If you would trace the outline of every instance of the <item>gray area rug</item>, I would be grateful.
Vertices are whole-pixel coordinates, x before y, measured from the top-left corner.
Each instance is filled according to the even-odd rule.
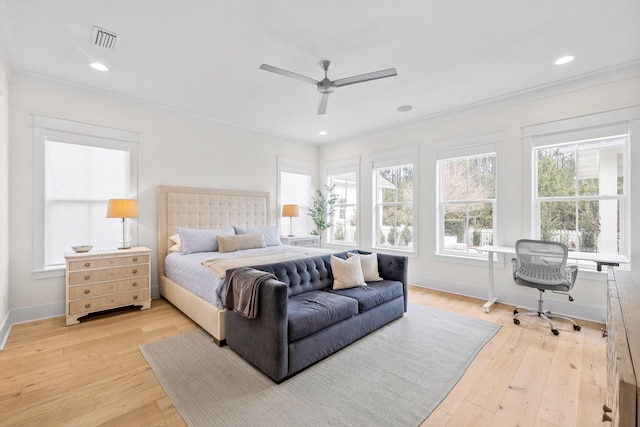
[[[139,347],[151,366],[160,383],[187,424],[194,426],[416,426],[423,422],[453,388],[482,347],[495,335],[501,326],[492,323],[417,305],[411,305],[405,316],[378,330],[278,385],[246,362],[227,347],[218,348],[207,333],[200,329]]]

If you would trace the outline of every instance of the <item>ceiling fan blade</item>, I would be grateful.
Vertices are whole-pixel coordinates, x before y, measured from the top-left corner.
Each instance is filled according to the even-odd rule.
[[[322,115],[326,113],[327,105],[329,97],[329,96],[328,92],[327,94],[320,94],[320,96],[317,113],[318,115]]]
[[[299,80],[311,83],[318,86],[319,82],[315,80],[305,76],[298,74],[282,69],[272,66],[266,64],[262,64],[259,68],[263,70],[290,77]]]
[[[334,83],[336,87],[339,87],[372,80],[389,77],[397,75],[397,70],[394,68],[387,69],[369,73],[354,76],[335,80]]]

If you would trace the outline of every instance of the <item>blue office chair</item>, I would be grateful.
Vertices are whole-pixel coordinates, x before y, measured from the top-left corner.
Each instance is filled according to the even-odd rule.
[[[543,293],[547,290],[568,295],[570,302],[574,299],[567,293],[573,288],[577,275],[578,266],[566,266],[568,251],[567,246],[558,242],[522,239],[515,242],[516,258],[512,258],[514,282],[518,285],[539,289],[538,309],[519,312],[520,307],[515,307],[513,321],[516,325],[520,324],[519,316],[538,316],[544,318],[548,323],[554,336],[559,334],[551,318],[561,318],[572,322],[574,330],[579,331],[580,327],[574,320],[568,317],[555,314],[543,309]]]

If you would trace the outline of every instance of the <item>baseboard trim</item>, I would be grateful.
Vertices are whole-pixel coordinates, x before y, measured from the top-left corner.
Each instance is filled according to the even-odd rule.
[[[10,316],[10,312],[8,312],[3,320],[2,324],[0,324],[0,350],[4,349],[5,344],[11,330],[12,325],[10,321],[9,320]]]
[[[10,332],[13,325],[61,316],[65,316],[65,300],[59,302],[51,303],[42,305],[15,309],[9,311],[0,325],[0,350],[3,349]],[[151,298],[155,298],[159,296],[159,288],[157,284],[150,287]]]
[[[36,306],[26,307],[10,310],[10,320],[12,325],[23,323],[56,317],[65,315],[65,302],[62,301]]]
[[[601,308],[583,305],[575,301],[574,302],[545,299],[544,308],[556,313],[583,320],[604,324],[606,319],[606,307]],[[416,286],[479,299],[484,301],[479,306],[479,310],[483,310],[482,304],[487,301],[487,292],[486,288],[465,285],[463,284],[420,279],[421,278],[410,278],[410,283]],[[508,291],[500,290],[495,292],[496,302],[519,307],[535,309],[538,295],[533,289],[531,295],[526,295]]]

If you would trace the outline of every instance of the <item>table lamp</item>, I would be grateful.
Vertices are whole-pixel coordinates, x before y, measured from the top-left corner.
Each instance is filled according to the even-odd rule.
[[[132,246],[127,245],[125,234],[125,218],[138,218],[138,207],[137,200],[133,199],[109,199],[107,209],[107,218],[122,218],[122,246],[118,247],[118,249],[128,249]]]
[[[282,216],[285,217],[289,217],[290,221],[290,231],[288,237],[290,237],[294,236],[292,229],[292,218],[294,217],[298,217],[299,215],[299,209],[298,205],[294,204],[286,204],[282,206]]]

